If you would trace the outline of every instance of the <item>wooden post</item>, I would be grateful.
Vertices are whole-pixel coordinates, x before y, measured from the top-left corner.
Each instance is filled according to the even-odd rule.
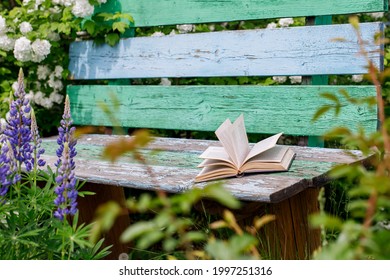
[[[90,223],[94,220],[96,209],[102,204],[112,200],[124,205],[125,201],[124,188],[108,185],[102,185],[87,183],[83,186],[82,191],[90,191],[95,193],[95,195],[89,195],[84,197],[80,197],[78,201],[79,215],[79,223]],[[108,259],[118,259],[121,253],[128,253],[129,250],[127,244],[120,243],[119,238],[121,234],[130,224],[130,219],[128,215],[121,215],[116,221],[110,231],[104,234],[105,240],[103,246],[114,245],[110,250],[111,254],[105,258]]]
[[[319,204],[318,200],[319,188],[309,188],[294,196],[279,203],[269,205],[267,213],[276,215],[276,220],[265,226],[264,231],[267,242],[267,247],[262,248],[268,250],[269,257],[272,259],[309,259],[314,251],[320,247],[321,243],[321,234],[320,230],[310,228],[309,219],[310,215],[319,211]]]

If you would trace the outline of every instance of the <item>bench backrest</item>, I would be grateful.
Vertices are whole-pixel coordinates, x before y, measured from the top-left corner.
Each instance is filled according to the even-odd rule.
[[[320,77],[331,74],[366,74],[366,60],[358,55],[359,47],[354,29],[348,24],[269,29],[262,29],[182,34],[159,37],[146,37],[124,38],[114,47],[103,45],[98,46],[89,41],[76,42],[71,45],[69,69],[73,79],[77,80],[197,77],[230,77],[296,75]],[[71,100],[73,117],[76,124],[112,126],[111,121],[97,104],[104,101],[115,112],[121,126],[128,127],[213,131],[227,118],[236,119],[240,113],[244,113],[247,132],[269,134],[281,132],[292,135],[320,135],[333,126],[347,126],[353,129],[359,124],[369,131],[377,130],[377,112],[361,106],[345,102],[341,116],[321,118],[315,123],[310,122],[314,113],[325,101],[318,96],[324,92],[336,92],[343,88],[356,97],[375,96],[375,88],[371,86],[322,86],[313,85],[269,86],[246,85],[236,86],[220,86],[200,85],[194,86],[96,85],[68,86],[68,92]],[[388,0],[297,0],[293,1],[245,0],[218,1],[168,0],[125,0],[117,1],[113,0],[102,6],[103,10],[113,12],[118,11],[131,13],[135,20],[135,27],[188,24],[288,17],[315,17],[366,12],[375,12],[387,10]],[[376,32],[383,32],[383,25],[379,23],[365,23],[360,26],[363,39],[368,42],[366,47],[370,53],[370,58],[379,68],[383,68],[381,48],[372,41]],[[111,105],[111,94],[115,94],[121,106]],[[333,40],[342,37],[343,41]]]

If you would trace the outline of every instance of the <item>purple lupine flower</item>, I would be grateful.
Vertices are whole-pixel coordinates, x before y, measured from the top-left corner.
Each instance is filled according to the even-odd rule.
[[[58,159],[56,163],[57,168],[61,162],[61,158],[64,150],[64,143],[67,142],[69,146],[71,154],[71,158],[73,159],[76,155],[76,151],[75,146],[77,142],[74,138],[73,135],[75,131],[76,127],[72,127],[73,121],[71,117],[69,96],[67,96],[66,95],[64,112],[60,123],[60,127],[58,128],[59,136],[57,140],[57,145],[58,143],[59,147],[56,152]]]
[[[31,111],[31,107],[29,101],[26,97],[26,94],[24,88],[24,77],[22,69],[19,72],[17,89],[14,94],[14,98],[10,105],[10,110],[7,117],[7,126],[4,133],[8,138],[14,153],[14,155],[19,164],[18,168],[21,168],[22,163],[24,163],[27,171],[32,171],[32,154],[33,150],[30,143],[32,138],[30,127],[31,123],[30,115]]]
[[[8,191],[10,185],[15,184],[21,179],[20,175],[17,171],[17,166],[12,147],[10,143],[5,135],[0,133],[0,201],[2,201]]]
[[[57,196],[54,202],[57,207],[56,211],[54,213],[54,217],[62,221],[66,215],[74,215],[77,211],[77,199],[78,193],[76,189],[75,166],[74,157],[77,155],[75,146],[76,142],[74,135],[75,128],[72,125],[72,121],[70,111],[70,106],[69,97],[66,96],[64,113],[61,125],[58,129],[59,135],[57,142],[60,146],[57,151],[58,160],[56,164],[58,169],[58,174],[56,178],[56,182],[57,186],[55,190]]]
[[[44,166],[47,163],[42,159],[40,158],[41,156],[45,151],[41,146],[42,141],[40,138],[37,124],[34,109],[31,109],[31,127],[32,141],[33,145],[32,146],[33,153],[32,162],[34,170],[39,166],[40,167]]]

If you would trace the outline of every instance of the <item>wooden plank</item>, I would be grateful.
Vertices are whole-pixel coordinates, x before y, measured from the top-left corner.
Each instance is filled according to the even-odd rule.
[[[178,1],[166,0],[149,0],[145,1],[133,0],[122,0],[118,1],[110,1],[96,12],[105,11],[114,12],[119,11],[131,14],[135,20],[135,27],[165,25],[189,23],[220,22],[242,20],[274,18],[287,17],[314,16],[326,15],[347,14],[365,12],[374,12],[387,10],[388,0],[329,0],[325,1],[319,0],[282,0],[278,1],[260,0],[182,0]]]
[[[121,126],[128,127],[213,131],[227,118],[235,119],[243,112],[248,132],[271,134],[281,132],[293,135],[321,135],[332,127],[339,126],[346,126],[356,131],[359,124],[369,132],[375,131],[377,127],[377,115],[376,108],[369,110],[364,106],[355,106],[344,100],[341,114],[337,119],[332,114],[328,114],[312,124],[311,120],[318,108],[329,101],[319,97],[319,93],[328,92],[336,93],[341,89],[345,89],[353,96],[357,98],[375,96],[375,88],[371,86],[272,86],[265,87],[259,86],[131,86],[69,86],[68,91],[71,101],[72,115],[75,123],[82,125],[91,125],[112,126],[111,121],[98,105],[103,102],[114,113]],[[112,105],[111,94],[115,94],[120,104],[119,108]]]
[[[123,39],[114,47],[106,45],[95,45],[91,40],[71,43],[69,68],[72,79],[105,79],[167,77],[202,77],[225,76],[252,76],[349,74],[366,73],[366,61],[363,57],[358,56],[359,48],[353,28],[349,23],[342,25],[311,26],[288,28],[229,31],[223,32],[211,32],[158,37],[143,37]],[[373,43],[374,35],[384,28],[382,23],[363,23],[361,27],[363,40],[368,41],[367,49],[370,53],[370,58],[379,68],[380,64],[380,47]],[[335,38],[344,38],[344,42],[334,41]]]
[[[160,162],[146,159],[152,172],[148,172],[144,165],[130,160],[127,156],[114,164],[98,158],[106,141],[117,139],[113,136],[102,135],[98,136],[88,135],[80,139],[78,145],[78,155],[76,159],[76,176],[91,183],[116,186],[126,187],[149,191],[162,190],[172,193],[179,193],[195,187],[203,188],[207,183],[194,183],[194,179],[200,170],[196,166],[201,161],[198,157],[209,144],[215,145],[214,141],[196,141],[192,140],[159,138],[147,148],[153,150],[163,147],[169,147],[170,157],[168,153],[162,153]],[[256,174],[225,180],[224,187],[240,200],[276,203],[293,196],[305,189],[327,181],[325,175],[335,164],[344,163],[351,163],[364,158],[360,151],[352,151],[353,157],[347,154],[343,150],[300,147],[292,147],[297,155],[291,167],[289,172],[262,174]],[[52,167],[56,161],[55,152],[57,145],[55,139],[44,139],[43,146],[47,152],[44,158]],[[184,164],[185,160],[189,164]]]

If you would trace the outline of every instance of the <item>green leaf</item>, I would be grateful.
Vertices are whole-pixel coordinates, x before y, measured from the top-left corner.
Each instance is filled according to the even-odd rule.
[[[150,247],[158,242],[163,239],[165,235],[164,234],[162,231],[152,231],[154,232],[149,232],[145,234],[141,237],[137,243],[137,247],[141,249],[146,249]]]
[[[320,96],[331,101],[336,102],[334,103],[339,103],[339,100],[335,94],[328,92],[324,92],[326,93],[321,93]]]
[[[225,189],[223,187],[221,183],[217,183],[213,184],[210,184],[205,187],[204,190],[203,194],[207,197],[215,200],[223,205],[232,209],[236,209],[240,207],[240,202],[229,192]]]
[[[108,45],[112,46],[116,45],[119,41],[120,40],[120,36],[117,34],[115,33],[111,33],[109,34],[105,37],[105,41]]]
[[[83,27],[90,35],[94,35],[95,33],[96,26],[95,22],[91,20],[88,20],[84,23]]]
[[[101,232],[109,230],[113,225],[116,219],[120,214],[121,212],[121,208],[118,203],[117,203],[113,201],[110,201],[98,207],[96,214],[97,214],[97,218],[95,223],[91,231],[90,238],[93,243],[94,243],[98,240],[101,233]]]
[[[116,30],[119,31],[120,33],[124,33],[129,26],[129,25],[123,22],[114,22],[112,26],[112,28],[115,32]]]
[[[244,235],[235,235],[231,237],[229,241],[230,249],[238,253],[243,253],[247,251],[252,247],[257,245],[259,240],[255,237],[251,235],[247,234],[242,234]]]
[[[139,237],[152,231],[159,231],[154,222],[150,222],[142,221],[132,225],[129,227],[121,234],[120,239],[121,242],[126,243],[131,241]]]
[[[317,111],[314,115],[311,121],[314,122],[316,121],[322,116],[329,111],[332,107],[327,105],[323,106],[317,110]]]
[[[326,227],[324,228],[335,229],[341,229],[343,225],[343,223],[341,219],[337,217],[328,215],[326,214],[319,214],[310,217],[310,225],[315,228],[322,226]]]

